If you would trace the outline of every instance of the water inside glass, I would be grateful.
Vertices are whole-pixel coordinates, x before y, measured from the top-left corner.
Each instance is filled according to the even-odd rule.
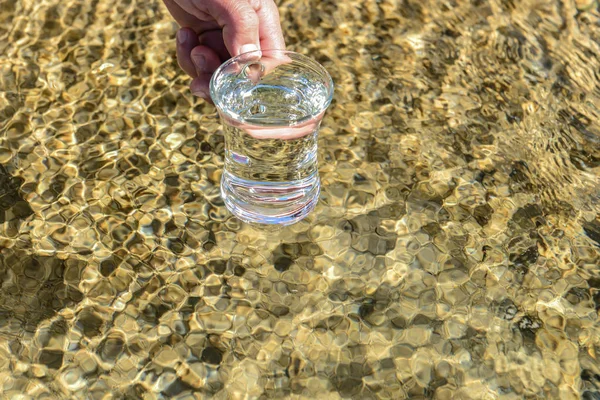
[[[226,144],[224,170],[222,175],[221,194],[228,209],[245,222],[288,225],[303,218],[317,205],[320,188],[317,157],[317,143],[318,129],[325,110],[331,100],[332,87],[329,75],[319,65],[303,56],[287,52],[277,53],[275,58],[264,52],[226,65],[215,73],[212,84],[213,96],[223,122]]]

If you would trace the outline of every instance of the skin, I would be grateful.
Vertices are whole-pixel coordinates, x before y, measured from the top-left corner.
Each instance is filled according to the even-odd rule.
[[[209,84],[212,75],[222,62],[241,53],[259,49],[286,49],[279,19],[278,9],[273,0],[163,0],[169,11],[181,28],[177,33],[177,56],[180,67],[193,78],[190,87],[193,94],[210,101]]]

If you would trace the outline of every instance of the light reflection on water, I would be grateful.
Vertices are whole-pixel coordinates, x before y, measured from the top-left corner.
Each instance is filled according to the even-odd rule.
[[[326,67],[336,83],[336,95],[324,121],[319,143],[322,198],[314,214],[299,224],[274,231],[242,224],[227,213],[218,194],[224,143],[215,109],[191,97],[174,55],[174,27],[160,2],[45,0],[41,2],[0,0],[0,386],[7,397],[27,394],[36,398],[96,398],[112,392],[115,398],[184,398],[185,393],[224,398],[271,398],[300,397],[481,399],[486,398],[599,398],[600,221],[598,48],[600,15],[596,1],[313,1],[281,1],[280,10],[289,49],[308,54]]]

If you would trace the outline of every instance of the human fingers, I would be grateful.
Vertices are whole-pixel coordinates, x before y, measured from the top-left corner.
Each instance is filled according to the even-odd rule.
[[[178,31],[176,36],[177,40],[176,48],[178,64],[186,73],[192,77],[197,77],[197,71],[191,56],[192,51],[199,43],[196,33],[190,28],[183,28]]]
[[[257,14],[247,1],[228,0],[224,2],[223,12],[215,17],[217,21],[222,27],[224,43],[231,55],[235,56],[245,52],[255,50],[260,48],[259,21]]]
[[[211,74],[218,68],[221,63],[220,59],[216,52],[212,48],[202,45],[198,45],[191,50],[191,60],[193,61],[198,77],[202,74],[207,73]]]
[[[212,73],[202,73],[197,77],[193,79],[190,85],[190,89],[193,95],[200,97],[211,103],[213,103],[210,95],[210,91],[209,87],[211,76],[212,78]]]
[[[190,27],[194,26],[198,24],[198,19],[178,5],[175,0],[163,0],[163,1],[169,12],[173,17],[179,25],[181,27]]]
[[[285,43],[281,27],[279,12],[277,7],[273,0],[249,0],[250,4],[255,11],[259,20],[259,29],[260,49],[285,49]]]
[[[223,32],[224,43],[229,53],[233,56],[259,48],[260,44],[259,33],[259,18],[251,5],[245,0],[175,0],[178,5],[184,10],[193,15],[201,21],[206,21],[210,18],[214,19],[221,28]]]
[[[231,56],[224,43],[222,30],[218,29],[219,30],[212,30],[204,32],[199,35],[199,43],[210,48],[214,50],[222,63],[232,57]]]

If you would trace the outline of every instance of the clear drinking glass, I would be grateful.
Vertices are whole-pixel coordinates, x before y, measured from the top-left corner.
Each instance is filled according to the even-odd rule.
[[[253,223],[289,225],[303,219],[317,204],[320,190],[317,157],[317,135],[322,118],[333,97],[333,82],[327,71],[315,61],[298,53],[281,50],[260,50],[239,55],[220,66],[211,79],[210,92],[224,126],[225,142],[225,161],[221,184],[221,194],[227,208],[242,221]]]

